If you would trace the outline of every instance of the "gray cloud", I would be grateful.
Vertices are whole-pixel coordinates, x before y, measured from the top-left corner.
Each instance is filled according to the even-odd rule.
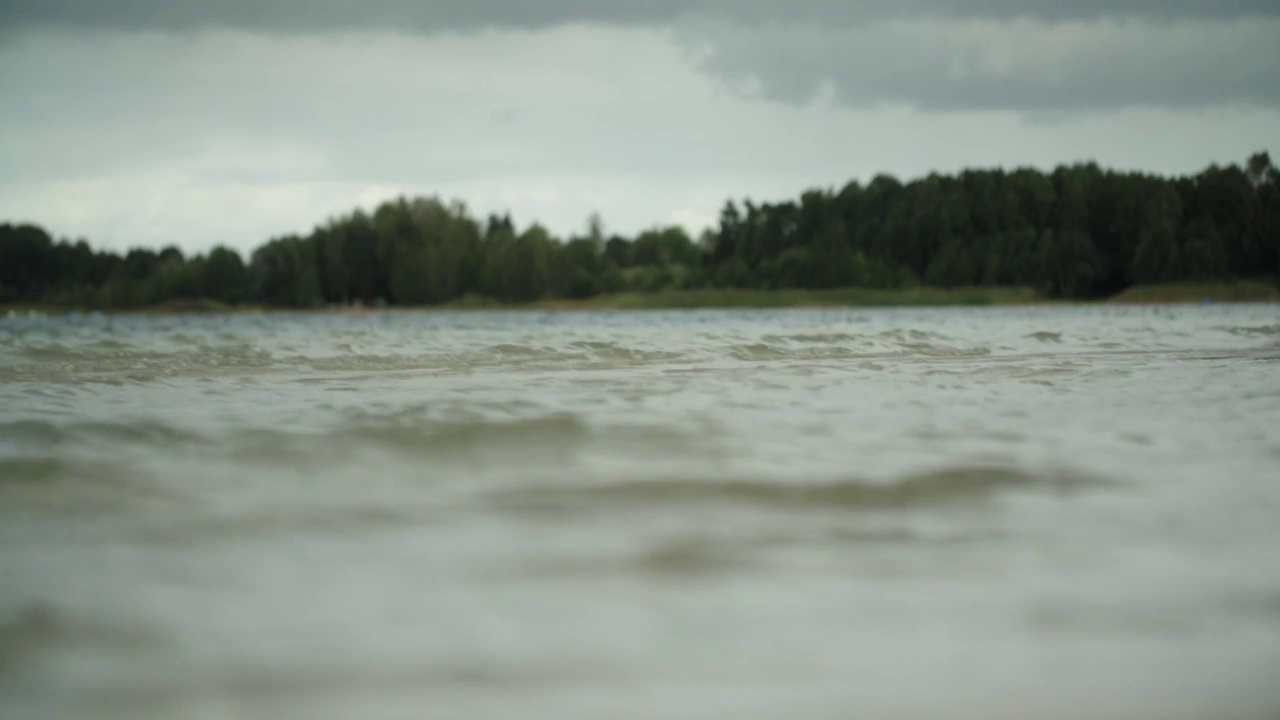
[[[752,87],[767,100],[804,104],[823,91],[835,102],[857,108],[899,103],[932,110],[1012,109],[1028,112],[1071,112],[1139,106],[1178,108],[1233,103],[1268,107],[1280,105],[1280,6],[1276,0],[791,0],[540,0],[531,3],[508,0],[233,0],[40,0],[0,0],[0,27],[16,33],[52,26],[82,30],[192,32],[229,29],[267,35],[329,37],[355,32],[441,37],[483,29],[547,29],[577,23],[668,30],[701,58],[699,68],[733,88]]]
[[[707,47],[701,66],[734,87],[787,103],[806,103],[824,94],[837,103],[863,107],[895,103],[935,111],[999,109],[1034,112],[1074,112],[1134,107],[1192,108],[1232,104],[1272,107],[1280,105],[1280,19],[1166,23],[1077,22],[1049,25],[1027,21],[888,21],[857,27],[798,24],[775,28],[704,23],[682,35],[690,43]]]
[[[39,24],[124,30],[192,30],[219,27],[268,32],[308,32],[364,29],[416,32],[437,32],[486,28],[540,28],[575,22],[664,25],[692,18],[711,18],[749,24],[827,23],[857,25],[878,20],[917,18],[1010,20],[1027,19],[1050,22],[1129,18],[1140,19],[1232,19],[1280,16],[1280,4],[1272,0],[789,0],[644,0],[541,0],[525,2],[506,0],[275,0],[45,0],[0,0],[0,26],[12,30]]]

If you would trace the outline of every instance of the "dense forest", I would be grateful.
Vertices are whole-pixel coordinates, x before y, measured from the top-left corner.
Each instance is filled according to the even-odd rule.
[[[0,224],[0,303],[40,303],[95,308],[129,308],[188,299],[294,307],[360,303],[435,304],[482,298],[505,302],[584,297],[622,291],[658,292],[664,289],[1021,286],[1063,299],[1105,297],[1133,285],[1184,281],[1280,277],[1280,174],[1266,153],[1257,153],[1242,166],[1212,166],[1193,176],[1173,178],[1105,170],[1092,163],[1058,167],[1048,174],[1034,169],[978,169],[902,182],[885,174],[835,190],[809,190],[796,199],[778,203],[726,202],[716,225],[695,238],[679,227],[656,227],[633,238],[608,235],[594,216],[580,235],[558,239],[537,223],[520,230],[508,216],[471,217],[464,205],[431,198],[403,198],[328,221],[307,235],[270,239],[246,259],[224,246],[190,257],[175,247],[130,250],[125,255],[94,249],[85,241],[54,240],[44,229],[30,225]]]

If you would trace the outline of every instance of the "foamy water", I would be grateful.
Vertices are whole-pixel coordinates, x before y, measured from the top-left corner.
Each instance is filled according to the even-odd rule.
[[[27,718],[1062,718],[1274,718],[1280,713],[1280,306],[580,313],[389,313],[362,315],[13,319],[0,321],[0,717]]]

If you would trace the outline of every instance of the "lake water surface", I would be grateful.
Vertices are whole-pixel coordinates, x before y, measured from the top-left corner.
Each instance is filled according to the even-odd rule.
[[[173,719],[582,718],[1262,719],[1280,717],[1280,306],[1229,306],[553,313],[509,312],[0,319],[0,717]]]

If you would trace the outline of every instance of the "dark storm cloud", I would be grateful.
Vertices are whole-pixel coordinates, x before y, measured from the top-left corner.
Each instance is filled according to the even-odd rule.
[[[0,0],[0,28],[14,29],[34,25],[56,25],[127,30],[186,30],[223,27],[269,32],[305,32],[362,29],[431,32],[485,28],[538,28],[573,22],[662,25],[693,17],[714,18],[746,23],[815,22],[853,24],[893,18],[916,18],[1068,21],[1113,18],[1175,19],[1233,19],[1247,17],[1280,16],[1280,2],[1269,0],[790,0],[529,0],[220,0]]]

